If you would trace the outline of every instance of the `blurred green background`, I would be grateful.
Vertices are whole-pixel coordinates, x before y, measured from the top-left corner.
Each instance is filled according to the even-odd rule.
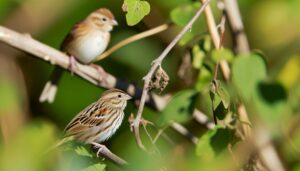
[[[91,154],[80,146],[73,147],[77,150],[68,150],[45,154],[46,150],[63,135],[63,129],[73,116],[99,97],[104,89],[97,87],[78,77],[66,72],[60,85],[54,104],[39,104],[38,98],[53,68],[50,64],[2,44],[0,44],[0,105],[1,133],[0,142],[0,170],[8,171],[58,170],[117,170],[121,169],[106,160],[95,159]],[[110,47],[125,38],[170,21],[175,21],[176,25],[166,31],[154,36],[137,41],[123,47],[104,60],[98,62],[106,71],[119,78],[142,86],[142,78],[149,70],[151,62],[159,55],[180,29],[181,24],[176,22],[176,11],[171,11],[177,8],[189,5],[199,7],[193,0],[149,0],[151,11],[141,22],[134,26],[128,26],[122,8],[123,0],[88,0],[0,0],[0,21],[1,25],[22,33],[28,33],[34,38],[52,47],[59,48],[60,44],[73,24],[84,18],[92,11],[100,7],[107,7],[112,11],[119,24],[112,32]],[[287,96],[284,102],[284,112],[279,112],[279,119],[275,119],[270,127],[272,139],[287,170],[300,170],[300,129],[299,125],[300,75],[300,0],[240,0],[238,2],[251,49],[258,51],[266,63],[266,77],[264,81],[270,81],[278,83]],[[136,113],[137,109],[131,102],[126,109],[126,116],[120,130],[106,144],[112,151],[131,163],[126,169],[131,170],[217,170],[221,168],[231,170],[238,170],[227,153],[219,156],[212,162],[200,157],[199,151],[195,152],[195,146],[188,140],[169,128],[165,129],[166,138],[159,138],[157,145],[159,153],[147,154],[138,148],[135,142],[134,136],[130,131],[127,119],[130,113]],[[183,90],[195,87],[201,94],[196,106],[206,113],[212,120],[212,113],[209,95],[209,83],[212,78],[212,71],[213,61],[208,60],[212,47],[205,50],[205,40],[212,46],[208,35],[204,17],[200,16],[199,20],[190,33],[193,37],[199,34],[207,36],[200,36],[199,46],[206,56],[199,75],[199,68],[190,69],[192,74],[185,76],[191,79],[190,83],[184,79],[178,77],[177,73],[183,57],[188,49],[194,48],[183,43],[175,48],[171,52],[163,62],[163,67],[170,76],[170,82],[166,89],[160,94],[170,93],[174,94]],[[198,124],[190,117],[182,121],[199,139],[208,129]],[[148,108],[144,109],[143,116],[147,119],[156,123],[160,115],[168,114],[174,106],[170,106],[165,112],[158,112]],[[229,49],[233,48],[230,32],[228,27],[225,34],[224,47]],[[216,21],[220,21],[220,13],[214,0],[212,5]],[[146,134],[142,130],[142,139],[149,148],[153,148]],[[239,92],[229,84],[228,88],[231,96],[235,97]],[[263,92],[270,90],[270,94],[278,93],[274,87],[264,87]],[[149,132],[154,136],[157,132],[158,128],[149,127]],[[273,118],[272,114],[263,116],[263,121]],[[203,75],[206,66],[208,74]],[[184,104],[179,101],[172,105]],[[256,117],[251,116],[252,121],[256,121]],[[256,72],[255,64],[252,73]],[[251,101],[247,107],[253,105]]]

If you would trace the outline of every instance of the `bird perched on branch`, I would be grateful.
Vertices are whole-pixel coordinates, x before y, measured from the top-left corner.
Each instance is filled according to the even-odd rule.
[[[120,126],[124,117],[124,110],[127,104],[127,101],[131,99],[131,96],[121,90],[117,89],[111,89],[104,92],[99,99],[99,100],[91,104],[83,110],[77,114],[65,128],[66,137],[57,144],[54,148],[60,146],[66,142],[74,139],[78,141],[83,143],[92,145],[98,149],[97,156],[104,145],[100,144],[100,143],[110,138],[116,131]]]
[[[96,60],[97,60],[98,56],[104,52],[107,47],[110,40],[110,30],[111,32],[114,26],[118,25],[118,24],[110,10],[104,8],[100,8],[89,15],[82,21],[74,25],[70,31],[65,38],[61,46],[61,50],[65,52],[70,56],[69,67],[72,74],[75,66],[76,68],[76,61],[77,61],[83,64],[90,64]],[[42,102],[48,101],[49,103],[53,103],[57,90],[57,86],[63,73],[63,69],[57,66],[56,66],[50,77],[50,80],[46,84],[40,96],[39,101]],[[99,65],[91,65],[96,68],[99,72],[99,81],[103,81],[102,80],[106,73]]]

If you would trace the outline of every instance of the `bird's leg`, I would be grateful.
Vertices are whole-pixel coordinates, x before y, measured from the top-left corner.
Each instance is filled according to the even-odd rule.
[[[106,146],[95,142],[93,142],[92,145],[96,148],[98,149],[96,154],[97,156],[98,158],[99,156],[99,155],[102,150],[108,148]]]
[[[75,57],[71,55],[69,58],[69,64],[68,68],[70,71],[72,76],[74,73],[74,69],[75,69],[77,65],[77,61]]]
[[[95,64],[90,64],[90,66],[91,66],[97,70],[99,75],[98,82],[100,83],[101,82],[105,82],[107,85],[107,74],[104,69],[100,66]]]

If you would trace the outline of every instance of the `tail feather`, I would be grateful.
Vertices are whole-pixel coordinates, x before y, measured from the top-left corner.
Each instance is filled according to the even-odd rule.
[[[41,103],[44,102],[52,103],[54,100],[57,90],[57,86],[50,81],[48,81],[45,86],[40,96],[39,100]]]
[[[39,98],[39,100],[42,104],[42,102],[47,102],[52,103],[54,101],[57,91],[58,84],[63,73],[63,70],[59,67],[55,67],[55,68],[50,77],[50,79],[46,84]]]

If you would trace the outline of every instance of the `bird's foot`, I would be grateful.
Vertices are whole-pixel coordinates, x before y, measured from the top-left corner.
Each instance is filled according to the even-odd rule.
[[[91,64],[92,67],[96,69],[99,75],[98,81],[99,85],[102,81],[103,82],[106,84],[108,83],[107,80],[108,77],[107,74],[104,69],[100,66],[95,64]]]

